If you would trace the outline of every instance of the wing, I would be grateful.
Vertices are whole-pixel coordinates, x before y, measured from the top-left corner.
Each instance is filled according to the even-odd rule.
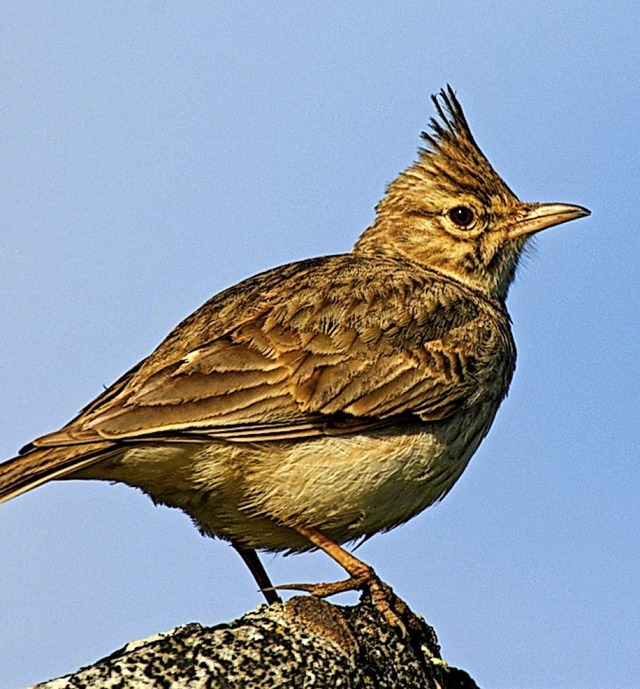
[[[351,433],[389,424],[404,418],[443,419],[474,401],[489,376],[511,378],[505,363],[511,342],[506,314],[476,298],[459,285],[400,261],[343,255],[292,264],[252,278],[214,298],[174,330],[160,347],[148,358],[90,405],[68,426],[35,442],[37,446],[84,443],[100,440],[129,441],[160,435],[183,438],[215,437],[237,442],[291,439],[324,434]]]

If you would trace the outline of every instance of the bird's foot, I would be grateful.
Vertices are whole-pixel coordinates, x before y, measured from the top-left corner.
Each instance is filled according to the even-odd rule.
[[[274,589],[303,591],[317,597],[323,598],[347,591],[358,590],[373,603],[391,627],[398,628],[403,637],[407,635],[407,623],[413,627],[413,618],[417,619],[404,602],[395,595],[391,587],[380,579],[372,568],[362,562],[362,568],[347,579],[334,582],[311,584],[290,584],[274,586]]]
[[[390,586],[383,582],[376,574],[373,568],[347,551],[316,528],[297,522],[292,522],[287,525],[309,540],[313,545],[322,550],[338,563],[349,575],[348,579],[330,583],[308,584],[294,584],[272,587],[277,589],[300,590],[322,598],[350,590],[359,590],[369,599],[391,627],[398,629],[404,638],[413,631],[422,629],[423,623],[393,591]]]

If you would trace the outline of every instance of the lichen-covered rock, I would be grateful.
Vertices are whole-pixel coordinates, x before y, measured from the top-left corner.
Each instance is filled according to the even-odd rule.
[[[263,606],[231,623],[205,628],[198,624],[189,624],[144,640],[132,642],[109,656],[73,674],[37,685],[37,689],[157,689],[263,689],[474,689],[477,685],[463,672],[447,667],[441,658],[434,631],[424,623],[413,623],[405,637],[389,626],[375,609],[366,603],[353,607],[339,607],[313,597],[295,597],[283,605]]]

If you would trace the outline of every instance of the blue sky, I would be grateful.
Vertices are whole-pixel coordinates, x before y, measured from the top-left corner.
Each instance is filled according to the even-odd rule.
[[[370,540],[357,552],[437,629],[446,661],[467,669],[482,687],[637,688],[640,652],[639,462],[638,229],[640,12],[633,2],[216,2],[92,2],[30,3],[8,0],[0,6],[0,299],[1,457],[11,457],[23,443],[59,426],[129,367],[150,352],[175,324],[211,295],[260,270],[304,257],[347,251],[368,223],[387,182],[412,161],[432,109],[428,96],[450,82],[458,92],[477,140],[498,171],[523,200],[575,202],[592,208],[592,217],[541,234],[508,299],[520,355],[515,380],[491,432],[447,500],[397,530]],[[261,602],[244,564],[225,543],[203,540],[182,513],[153,506],[144,496],[124,487],[71,482],[48,485],[0,507],[0,686],[11,688],[70,672],[135,639],[191,621],[213,624],[238,617]],[[275,582],[332,580],[342,574],[324,555],[263,558]]]

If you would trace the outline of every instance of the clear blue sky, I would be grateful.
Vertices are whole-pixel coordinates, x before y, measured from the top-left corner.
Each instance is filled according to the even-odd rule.
[[[386,183],[411,162],[432,109],[428,96],[449,82],[456,88],[479,144],[512,188],[525,200],[571,202],[589,206],[593,216],[541,234],[509,297],[520,358],[513,387],[488,438],[447,500],[395,531],[372,539],[358,551],[438,632],[446,660],[469,671],[484,688],[637,688],[640,674],[639,421],[638,236],[640,10],[636,2],[196,2],[122,1],[41,3],[6,0],[0,8],[0,299],[1,458],[12,456],[23,443],[57,427],[157,344],[174,325],[211,295],[257,271],[303,257],[347,251],[370,220]],[[71,482],[47,485],[0,508],[0,687],[10,689],[75,670],[135,639],[191,621],[212,624],[236,618],[262,601],[244,565],[225,543],[203,540],[183,514],[154,506],[143,495],[124,487]],[[323,554],[264,558],[275,582],[331,580],[342,574]]]

